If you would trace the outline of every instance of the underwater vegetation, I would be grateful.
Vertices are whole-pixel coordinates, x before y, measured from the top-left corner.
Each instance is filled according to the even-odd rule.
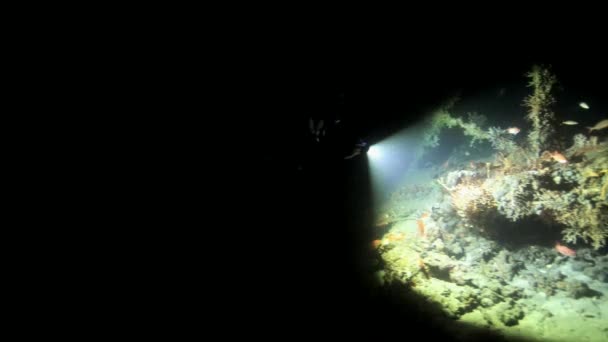
[[[482,231],[491,233],[502,226],[491,223],[504,219],[514,222],[534,218],[559,228],[566,243],[575,244],[582,241],[591,245],[596,250],[606,245],[608,234],[608,142],[591,133],[607,127],[601,121],[586,134],[576,134],[568,146],[564,146],[563,137],[558,137],[557,128],[564,119],[557,117],[552,108],[557,101],[554,92],[557,78],[548,67],[535,66],[527,75],[532,93],[522,101],[527,110],[525,118],[530,125],[526,139],[517,141],[512,138],[520,132],[519,128],[484,127],[481,114],[469,114],[468,119],[452,116],[448,106],[436,112],[422,141],[427,151],[439,145],[439,133],[445,128],[460,128],[472,146],[483,141],[489,142],[495,152],[491,158],[482,162],[472,162],[465,168],[444,173],[436,180],[451,197],[453,206],[459,216],[471,225]]]

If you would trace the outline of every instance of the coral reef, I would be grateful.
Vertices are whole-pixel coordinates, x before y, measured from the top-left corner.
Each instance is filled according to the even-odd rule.
[[[602,256],[590,249],[580,250],[576,258],[566,257],[551,249],[534,246],[515,250],[506,249],[498,243],[470,233],[470,228],[455,216],[453,206],[435,209],[429,219],[428,225],[436,224],[441,229],[425,238],[419,238],[406,234],[405,239],[395,239],[377,249],[382,269],[374,271],[374,277],[381,288],[408,296],[408,307],[416,307],[434,317],[444,317],[452,322],[475,322],[493,330],[504,332],[534,332],[540,315],[548,325],[554,324],[555,307],[559,308],[558,313],[573,306],[596,322],[601,322],[603,304],[608,293],[608,256]],[[388,236],[401,234],[405,226],[394,226]],[[462,186],[467,180],[462,178],[456,187]]]
[[[608,236],[608,206],[604,199],[605,195],[599,185],[600,180],[607,177],[591,177],[591,180],[584,182],[585,178],[581,172],[575,168],[559,168],[541,172],[532,170],[486,179],[482,181],[474,177],[462,177],[470,174],[456,171],[448,174],[446,183],[439,179],[437,181],[450,193],[452,204],[458,215],[468,223],[474,223],[478,227],[491,221],[493,217],[487,217],[497,214],[515,222],[530,216],[539,216],[544,220],[562,225],[565,242],[575,243],[580,239],[598,249],[606,244]]]
[[[548,68],[535,66],[528,75],[533,92],[523,101],[528,110],[526,118],[530,121],[531,127],[526,144],[518,145],[510,134],[500,127],[491,127],[484,131],[475,121],[483,122],[478,114],[469,115],[469,122],[453,116],[444,108],[434,116],[431,135],[436,137],[441,127],[460,127],[473,144],[481,140],[488,140],[496,152],[494,162],[484,164],[479,169],[472,164],[473,170],[460,170],[450,171],[438,178],[438,182],[450,195],[454,209],[467,223],[479,226],[491,222],[491,215],[504,217],[513,223],[532,216],[540,217],[543,222],[560,226],[566,243],[574,243],[581,241],[591,244],[596,250],[606,245],[608,234],[607,218],[608,205],[606,199],[608,185],[608,142],[600,142],[597,136],[587,137],[581,134],[574,135],[572,146],[564,151],[565,156],[554,148],[559,145],[555,133],[556,118],[551,108],[556,101],[553,94],[557,79]]]

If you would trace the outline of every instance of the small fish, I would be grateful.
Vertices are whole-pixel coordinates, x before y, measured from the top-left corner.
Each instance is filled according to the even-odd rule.
[[[559,163],[566,163],[568,162],[566,158],[560,153],[556,151],[552,153],[551,152],[551,157],[556,161]]]
[[[506,128],[507,133],[514,135],[517,135],[520,131],[521,130],[517,127],[511,127],[507,129]]]
[[[584,102],[580,102],[579,105],[580,107],[584,109],[588,109],[590,108],[588,104]]]
[[[560,254],[568,256],[575,256],[576,254],[577,253],[573,250],[567,247],[562,245],[558,242],[556,242],[555,248]]]
[[[562,123],[562,124],[567,125],[578,125],[578,122],[570,120],[568,120],[563,122]]]
[[[586,127],[589,129],[589,133],[590,133],[594,130],[600,130],[608,127],[608,119],[605,119],[599,122],[593,127]]]

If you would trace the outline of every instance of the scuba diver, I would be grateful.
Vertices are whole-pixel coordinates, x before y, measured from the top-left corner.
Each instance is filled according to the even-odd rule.
[[[343,158],[346,160],[351,159],[361,154],[362,153],[366,153],[369,148],[368,144],[360,139],[359,140],[359,141],[354,147],[351,153],[345,157]]]
[[[343,151],[348,149],[347,155],[342,158],[345,160],[350,160],[364,153],[369,149],[369,145],[364,140],[357,138],[354,146],[350,145],[345,137],[341,136],[344,131],[339,118],[324,120],[326,119],[318,119],[316,120],[311,117],[308,123],[310,136],[315,144],[320,143],[327,145],[342,145]],[[329,125],[325,123],[329,121]],[[335,148],[336,146],[331,146]]]

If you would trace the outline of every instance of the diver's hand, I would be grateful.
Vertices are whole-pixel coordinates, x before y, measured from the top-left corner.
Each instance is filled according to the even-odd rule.
[[[361,149],[360,147],[356,147],[351,154],[345,157],[344,159],[351,159],[355,157],[361,153]]]

